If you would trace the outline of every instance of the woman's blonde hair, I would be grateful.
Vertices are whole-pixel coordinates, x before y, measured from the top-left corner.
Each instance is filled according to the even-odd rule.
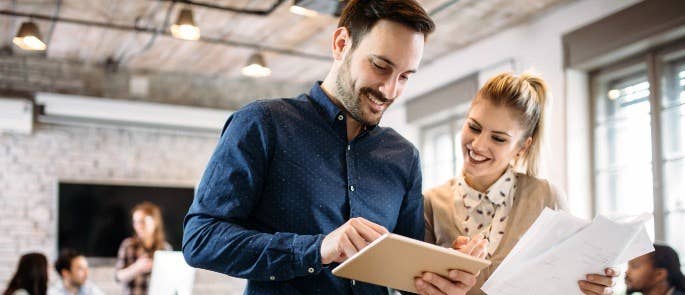
[[[153,235],[153,249],[157,250],[161,250],[165,249],[166,241],[164,226],[160,207],[150,202],[146,201],[136,205],[131,211],[131,215],[140,210],[146,216],[152,217],[155,224],[155,229]]]
[[[513,164],[515,169],[525,171],[527,175],[536,176],[538,172],[538,167],[541,150],[541,144],[544,130],[544,111],[547,98],[547,87],[545,82],[538,76],[527,72],[518,76],[511,73],[501,73],[490,79],[480,89],[473,103],[476,103],[480,99],[486,100],[497,106],[505,106],[515,111],[514,113],[518,115],[519,122],[524,131],[520,144],[522,147],[526,141],[530,137],[532,141],[530,146],[523,156],[518,158]]]

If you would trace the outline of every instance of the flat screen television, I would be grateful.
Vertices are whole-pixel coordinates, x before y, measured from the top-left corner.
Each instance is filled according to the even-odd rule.
[[[166,187],[158,186],[124,185],[60,182],[58,186],[58,249],[71,248],[83,253],[88,257],[116,258],[119,245],[124,239],[133,235],[131,211],[134,206],[144,201],[152,202],[161,208],[167,240],[176,251],[181,249],[183,219],[193,199],[194,191],[193,187]]]

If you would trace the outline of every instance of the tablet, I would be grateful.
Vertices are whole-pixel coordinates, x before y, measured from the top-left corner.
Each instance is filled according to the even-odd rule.
[[[470,256],[453,249],[446,248],[394,234],[390,233],[384,235],[338,266],[331,272],[336,276],[389,287],[399,290],[417,293],[414,284],[414,279],[422,275],[422,273],[428,271],[447,276],[449,270],[456,269],[475,274],[482,269],[490,265],[490,261]]]

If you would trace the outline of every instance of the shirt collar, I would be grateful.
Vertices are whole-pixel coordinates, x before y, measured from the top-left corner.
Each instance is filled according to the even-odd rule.
[[[326,120],[332,124],[336,124],[340,122],[344,123],[347,116],[346,112],[340,109],[324,91],[321,86],[322,81],[316,81],[310,91],[309,96],[311,100],[317,107]],[[367,126],[363,128],[362,134],[368,131],[372,131],[377,125],[372,126]]]
[[[345,114],[337,105],[336,106],[328,96],[323,90],[321,86],[322,81],[316,81],[310,91],[309,96],[311,100],[317,107],[326,120],[332,123],[335,123],[339,121],[344,121],[339,118],[344,118]]]
[[[470,187],[466,182],[462,173],[458,180],[459,186],[463,193],[464,203],[467,208],[475,208],[481,201],[485,199],[497,206],[506,205],[506,199],[512,191],[512,187],[515,185],[516,179],[512,168],[510,166],[501,177],[492,185],[488,189],[485,194]]]
[[[55,290],[59,292],[63,292],[63,293],[67,294],[70,290],[67,289],[61,277],[56,282],[54,286]],[[84,282],[84,285],[83,285],[78,289],[77,294],[82,294],[86,284]]]

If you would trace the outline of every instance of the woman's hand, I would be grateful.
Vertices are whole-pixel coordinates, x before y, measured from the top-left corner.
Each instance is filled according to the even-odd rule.
[[[473,256],[479,258],[485,258],[488,248],[489,241],[484,238],[481,234],[479,234],[471,238],[464,236],[460,236],[456,238],[453,242],[452,247],[457,250],[465,254]]]
[[[613,288],[615,285],[614,278],[618,277],[619,271],[614,268],[605,268],[605,275],[595,274],[590,274],[586,275],[586,280],[579,281],[579,286],[581,291],[585,294],[592,295],[609,294],[613,294]]]
[[[477,274],[475,275],[463,271],[455,270],[450,270],[447,277],[443,277],[434,273],[428,272],[424,273],[421,277],[415,279],[415,286],[419,294],[424,295],[461,295],[465,294],[475,285]]]
[[[467,272],[456,270],[450,270],[447,277],[443,277],[437,274],[430,272],[426,272],[419,278],[415,278],[415,286],[420,295],[460,295],[465,294],[475,285],[478,274],[471,274]],[[484,239],[482,235],[478,235],[472,238],[461,236],[454,240],[452,247],[461,252],[479,258],[484,258],[487,252],[488,241]]]
[[[150,273],[152,269],[153,264],[153,260],[151,259],[147,256],[141,256],[131,265],[136,270],[134,271],[138,274],[143,274]]]
[[[141,255],[137,260],[127,267],[119,270],[115,272],[115,276],[116,280],[120,282],[127,283],[134,279],[137,276],[149,273],[151,272],[153,264],[153,260],[149,256],[145,255]]]

